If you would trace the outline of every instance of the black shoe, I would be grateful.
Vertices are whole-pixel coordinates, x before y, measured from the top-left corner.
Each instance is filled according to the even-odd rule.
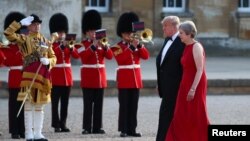
[[[96,134],[105,134],[105,131],[102,129],[98,129],[100,130],[93,130],[93,132],[91,133]]]
[[[126,137],[129,136],[125,133],[121,132],[120,137]]]
[[[26,139],[25,138],[25,133],[21,133],[19,134],[20,138]]]
[[[70,132],[70,129],[66,127],[62,128],[61,127],[61,132]]]
[[[60,128],[56,128],[55,127],[54,132],[59,133],[57,132],[61,132],[61,129]]]
[[[42,138],[38,139],[34,139],[33,141],[48,141],[48,139]]]
[[[20,139],[20,136],[17,134],[12,134],[11,137],[13,139]]]
[[[128,136],[139,137],[143,136],[140,134],[142,133],[138,133],[134,132],[135,133],[128,133]]]
[[[86,135],[84,134],[91,134],[91,132],[87,130],[83,130],[82,133],[82,134]]]

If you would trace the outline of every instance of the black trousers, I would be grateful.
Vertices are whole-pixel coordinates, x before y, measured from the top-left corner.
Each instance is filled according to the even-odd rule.
[[[134,133],[136,132],[137,122],[138,100],[139,102],[139,89],[134,88],[132,89],[119,89],[118,99],[119,101],[119,108],[118,131],[120,131],[124,133]]]
[[[65,128],[66,126],[66,122],[68,114],[68,107],[69,99],[71,88],[71,86],[53,86],[52,89],[51,97],[52,109],[52,127],[57,128]],[[60,118],[59,115],[58,109],[59,104],[59,100],[60,102]]]
[[[17,118],[17,113],[18,113],[20,106],[21,108],[22,101],[17,101],[18,92],[20,91],[20,88],[9,88],[9,104],[8,102],[9,110],[9,133],[13,134],[17,134],[22,135],[25,133],[24,120],[24,108],[22,108],[22,109],[18,117]]]
[[[163,96],[162,100],[159,113],[159,118],[158,129],[156,139],[156,141],[165,141],[165,140],[167,133],[169,127],[173,117],[175,105],[175,98],[168,98],[168,101],[165,96],[164,98]]]
[[[102,88],[82,88],[83,94],[83,101],[84,105],[83,110],[83,129],[88,131],[91,132],[96,131],[102,128],[102,119],[103,103],[104,89]]]

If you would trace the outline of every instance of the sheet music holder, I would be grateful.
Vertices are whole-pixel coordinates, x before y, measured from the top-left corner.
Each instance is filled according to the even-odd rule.
[[[145,26],[144,28],[144,22],[133,22],[132,25],[132,31],[134,31],[135,32],[144,30]]]
[[[96,33],[96,39],[99,40],[106,37],[106,29],[98,29],[100,30],[96,30],[95,35]]]
[[[76,40],[76,34],[66,34],[65,40],[68,41]]]

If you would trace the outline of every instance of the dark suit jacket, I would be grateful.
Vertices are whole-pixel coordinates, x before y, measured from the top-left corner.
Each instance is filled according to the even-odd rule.
[[[178,89],[182,74],[182,68],[180,60],[184,49],[184,45],[181,41],[179,37],[176,37],[172,44],[168,50],[162,63],[163,64],[160,64],[161,60],[162,51],[166,43],[166,39],[161,50],[158,55],[156,59],[157,75],[157,81],[159,93],[160,97],[165,98],[171,98],[177,94]]]
[[[165,141],[165,139],[166,133],[171,122],[173,116],[176,99],[181,79],[182,75],[181,57],[184,49],[184,45],[179,37],[176,37],[172,44],[169,48],[166,54],[162,63],[163,64],[160,64],[161,60],[162,51],[164,47],[167,42],[167,40],[166,39],[163,45],[163,46],[156,59],[157,75],[157,79],[159,95],[162,99],[159,116],[158,132],[157,133],[156,141]]]

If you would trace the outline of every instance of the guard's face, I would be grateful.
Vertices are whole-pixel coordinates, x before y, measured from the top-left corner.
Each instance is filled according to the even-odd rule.
[[[37,33],[40,32],[41,24],[37,22],[30,24],[28,27],[29,32],[33,33]]]
[[[131,38],[133,34],[132,32],[123,32],[125,33],[121,33],[122,39],[126,41],[126,42],[130,42],[132,39]]]
[[[96,30],[90,30],[86,32],[86,34],[90,39],[94,40],[96,36],[95,31]]]
[[[58,33],[58,40],[65,40],[66,34],[64,31],[60,31],[56,33]]]

